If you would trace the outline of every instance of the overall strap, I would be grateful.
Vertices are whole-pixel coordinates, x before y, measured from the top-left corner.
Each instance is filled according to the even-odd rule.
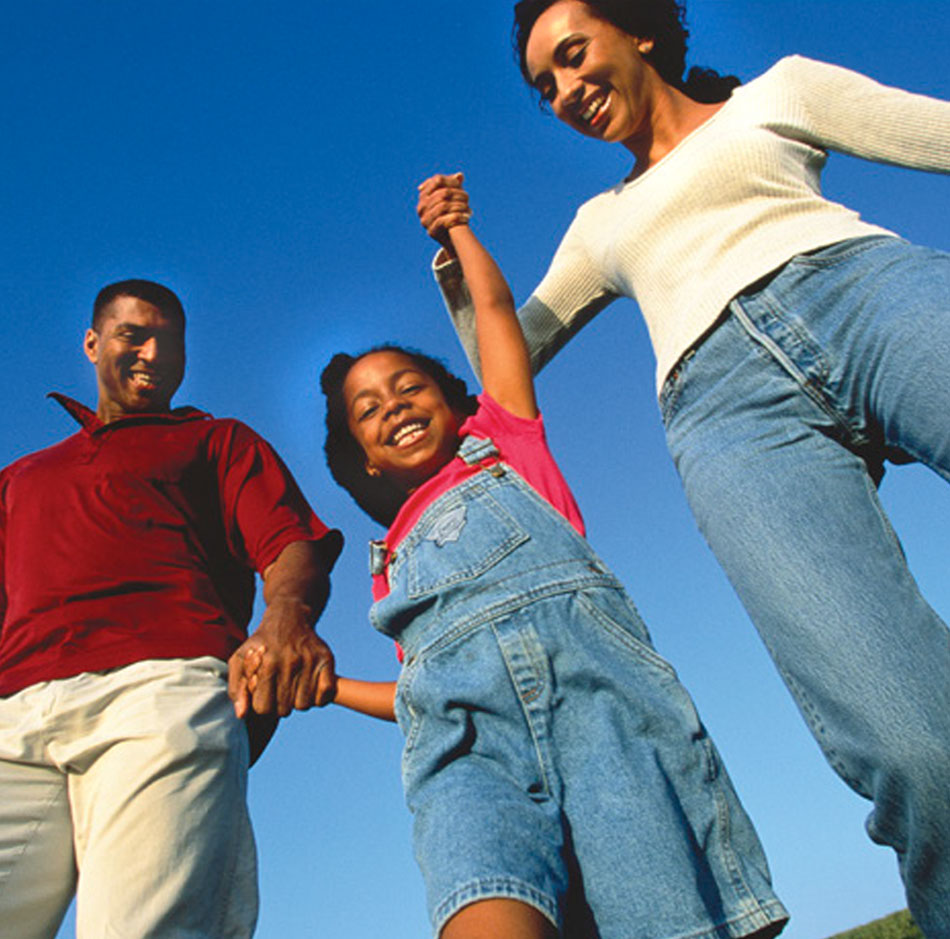
[[[504,466],[499,462],[500,453],[491,438],[480,438],[469,435],[463,438],[456,455],[463,460],[466,464],[473,467],[479,465],[494,476],[499,477],[505,474]]]

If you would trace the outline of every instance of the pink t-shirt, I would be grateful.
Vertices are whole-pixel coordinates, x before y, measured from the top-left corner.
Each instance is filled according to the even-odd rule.
[[[475,414],[465,420],[460,429],[460,435],[491,439],[499,451],[500,459],[515,469],[517,473],[569,521],[581,535],[585,534],[584,523],[579,509],[570,490],[548,448],[542,417],[532,419],[522,418],[510,413],[483,391],[478,397],[479,408]],[[413,528],[423,513],[439,496],[479,471],[480,464],[468,465],[460,457],[456,457],[411,494],[401,508],[384,539],[387,556],[396,550],[399,544]],[[388,582],[384,573],[373,577],[373,597],[377,602],[388,594]]]

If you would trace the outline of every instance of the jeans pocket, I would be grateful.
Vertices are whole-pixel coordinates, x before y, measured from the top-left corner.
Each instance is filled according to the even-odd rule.
[[[653,648],[647,629],[632,602],[622,591],[608,588],[598,588],[577,592],[578,601],[590,620],[600,627],[601,634],[607,637],[611,642],[636,659],[639,663],[647,665],[678,681],[675,669]]]

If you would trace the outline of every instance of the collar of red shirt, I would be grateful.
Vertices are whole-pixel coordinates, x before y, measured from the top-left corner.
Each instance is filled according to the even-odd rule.
[[[47,396],[60,404],[81,426],[86,433],[92,434],[107,427],[126,426],[145,423],[177,423],[200,419],[210,419],[212,415],[189,406],[178,407],[167,412],[144,413],[140,415],[133,415],[105,424],[99,419],[95,411],[83,404],[67,396],[57,392],[50,392]]]

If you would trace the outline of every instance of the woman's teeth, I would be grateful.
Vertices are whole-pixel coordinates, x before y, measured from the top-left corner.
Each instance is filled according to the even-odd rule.
[[[586,124],[591,124],[606,103],[608,95],[598,95],[589,102],[587,106],[580,114],[580,119]]]

